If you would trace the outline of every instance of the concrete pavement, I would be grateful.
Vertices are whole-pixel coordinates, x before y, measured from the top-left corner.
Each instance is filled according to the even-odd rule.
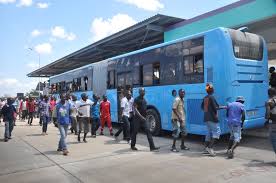
[[[150,182],[184,182],[205,183],[237,182],[241,183],[246,182],[250,182],[275,183],[276,177],[276,157],[272,150],[268,140],[264,138],[248,137],[244,137],[241,145],[237,150],[235,159],[231,160],[226,159],[225,152],[226,142],[220,142],[217,147],[217,157],[202,156],[202,141],[200,137],[190,136],[187,143],[191,150],[183,152],[175,153],[170,153],[171,138],[167,137],[153,137],[157,146],[161,146],[160,152],[155,153],[149,151],[146,137],[142,133],[138,137],[138,152],[134,152],[130,150],[129,145],[122,141],[118,143],[108,136],[97,136],[97,139],[88,138],[88,143],[77,143],[76,136],[70,134],[68,137],[69,150],[70,152],[69,156],[64,156],[60,153],[56,152],[59,135],[57,128],[50,124],[47,136],[41,136],[41,127],[38,125],[29,126],[24,122],[18,121],[13,133],[13,139],[7,143],[0,141],[0,183],[35,182],[46,183],[53,182],[84,182],[103,183],[108,182],[135,183],[141,182],[145,183]],[[4,127],[0,126],[0,136],[3,136]]]

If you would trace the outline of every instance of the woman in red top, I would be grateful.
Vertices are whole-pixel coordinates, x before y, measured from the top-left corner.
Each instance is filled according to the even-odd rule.
[[[52,96],[50,102],[50,118],[52,118],[52,114],[54,109],[56,105],[56,101],[55,97]],[[54,119],[53,118],[53,120],[54,120]]]
[[[30,98],[28,104],[27,102],[28,115],[29,113],[28,124],[31,125],[32,125],[33,117],[33,116],[35,112],[35,104],[32,98]]]

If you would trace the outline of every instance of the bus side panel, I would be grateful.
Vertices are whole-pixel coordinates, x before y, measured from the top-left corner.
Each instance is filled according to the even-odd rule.
[[[117,89],[109,89],[111,90],[107,90],[106,93],[107,97],[111,104],[111,121],[114,122],[118,122],[118,116],[117,101]]]

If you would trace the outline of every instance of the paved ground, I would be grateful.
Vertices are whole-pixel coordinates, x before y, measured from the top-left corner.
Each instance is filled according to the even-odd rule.
[[[197,136],[190,136],[187,145],[192,149],[188,152],[172,153],[170,151],[171,138],[167,137],[155,137],[154,140],[157,145],[161,147],[161,151],[157,153],[150,152],[148,146],[145,136],[142,134],[138,136],[139,152],[132,152],[127,144],[123,142],[118,143],[108,136],[99,136],[95,139],[89,138],[87,144],[83,143],[77,143],[75,135],[69,135],[68,139],[70,155],[66,157],[61,154],[56,152],[57,147],[58,133],[57,129],[51,124],[49,128],[49,135],[45,136],[41,136],[41,127],[37,125],[32,126],[28,126],[23,122],[17,122],[18,126],[15,127],[13,139],[7,143],[0,141],[0,183],[35,182],[45,183],[56,182],[89,182],[98,183],[113,182],[128,183],[167,182],[216,183],[230,182],[233,183],[255,183],[275,183],[276,177],[276,158],[267,139],[263,138],[249,137],[245,137],[242,144],[237,151],[235,160],[227,160],[225,156],[225,142],[218,143],[218,157],[212,157],[204,156],[201,154],[202,148],[202,138]],[[3,125],[0,128],[0,136],[3,136]]]

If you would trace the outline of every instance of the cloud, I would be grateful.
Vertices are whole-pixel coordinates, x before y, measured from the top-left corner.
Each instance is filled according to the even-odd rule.
[[[33,63],[28,63],[27,66],[29,68],[33,70],[34,70],[39,68],[39,64],[37,63],[31,62]]]
[[[47,3],[43,3],[39,2],[41,3],[37,3],[37,7],[43,9],[45,9],[49,7],[49,4]]]
[[[39,44],[34,48],[37,53],[42,54],[51,54],[52,52],[52,45],[49,43],[42,43],[44,44]]]
[[[33,0],[20,0],[20,1],[17,5],[18,7],[27,6],[25,7],[31,6],[33,2],[31,1]]]
[[[6,4],[11,3],[15,3],[16,0],[0,0],[0,4]]]
[[[55,27],[51,29],[51,32],[52,36],[60,39],[65,39],[71,41],[76,39],[76,35],[73,33],[72,32],[68,33],[66,31],[63,26],[55,26]]]
[[[1,78],[0,81],[0,88],[1,88],[0,92],[0,96],[5,96],[3,95],[10,96],[16,96],[16,93],[25,93],[30,91],[35,88],[38,82],[38,80],[33,78],[30,78],[26,80],[19,80],[15,78]]]
[[[36,29],[32,31],[31,34],[32,37],[36,37],[42,34],[43,33]]]
[[[157,10],[162,9],[164,8],[164,4],[161,3],[160,0],[117,0],[117,1],[132,5],[134,5],[139,8],[142,9],[149,11],[159,11]]]
[[[119,31],[124,29],[137,23],[133,18],[126,14],[118,14],[106,20],[105,21],[102,17],[98,18],[95,18],[92,22],[90,30],[93,36],[92,39],[93,42],[101,39]]]

